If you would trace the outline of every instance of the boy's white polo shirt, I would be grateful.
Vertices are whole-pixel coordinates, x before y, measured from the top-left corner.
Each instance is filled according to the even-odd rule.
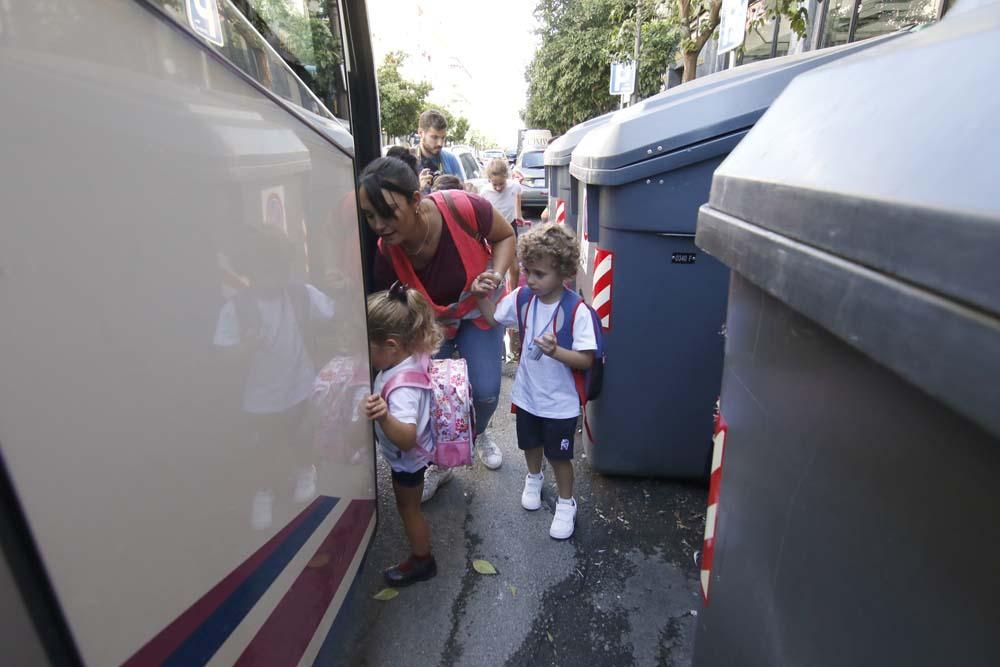
[[[544,354],[537,360],[531,359],[527,353],[528,344],[545,331],[535,332],[535,324],[541,331],[547,324],[549,332],[554,333],[551,322],[560,302],[545,304],[536,298],[530,301],[526,318],[522,352],[511,396],[513,403],[528,412],[540,417],[562,419],[577,417],[580,413],[580,402],[570,367]],[[576,308],[573,330],[573,351],[595,351],[597,347],[592,317],[585,307]],[[517,294],[523,287],[513,291],[498,304],[494,319],[506,327],[516,329],[518,325],[516,309]]]

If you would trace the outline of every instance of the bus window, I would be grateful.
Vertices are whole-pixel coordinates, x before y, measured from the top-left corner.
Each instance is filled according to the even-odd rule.
[[[207,41],[211,47],[240,69],[277,95],[316,114],[349,122],[347,85],[344,73],[344,53],[338,3],[304,3],[291,0],[217,0],[221,21],[222,45]],[[181,0],[150,0],[180,24],[189,25],[185,2]]]

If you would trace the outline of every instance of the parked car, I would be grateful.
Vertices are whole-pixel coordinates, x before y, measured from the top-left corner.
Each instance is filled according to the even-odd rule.
[[[457,156],[465,172],[465,183],[474,187],[476,192],[483,186],[489,182],[485,174],[485,169],[477,158],[473,148],[466,146],[453,146],[448,149]]]
[[[482,152],[481,158],[484,163],[488,164],[488,162],[494,159],[508,159],[505,153],[502,149],[496,148],[492,149],[488,149]]]
[[[529,207],[543,207],[547,206],[548,193],[545,180],[544,159],[544,149],[526,149],[518,156],[513,170],[514,176],[520,183],[522,187],[522,206]]]

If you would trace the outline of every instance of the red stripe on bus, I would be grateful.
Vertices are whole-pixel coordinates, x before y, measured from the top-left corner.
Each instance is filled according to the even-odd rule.
[[[195,632],[278,548],[282,543],[319,505],[335,499],[319,496],[294,519],[252,555],[197,601],[124,663],[121,667],[143,667],[154,664],[161,664]]]
[[[235,664],[239,667],[291,667],[298,664],[341,585],[363,539],[375,510],[375,500],[353,500],[295,581]]]

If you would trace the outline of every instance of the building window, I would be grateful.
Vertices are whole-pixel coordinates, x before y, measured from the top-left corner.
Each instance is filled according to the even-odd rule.
[[[886,0],[867,0],[859,3],[858,16],[852,42],[893,32],[908,26],[932,21],[936,18],[938,6],[938,0],[912,0],[908,2],[890,2]]]
[[[829,0],[823,41],[821,46],[825,47],[845,44],[850,41],[850,26],[854,8],[855,0]]]
[[[833,46],[866,39],[890,33],[912,25],[933,21],[938,17],[940,0],[911,0],[902,2],[889,0],[830,0],[824,33],[823,46]]]

